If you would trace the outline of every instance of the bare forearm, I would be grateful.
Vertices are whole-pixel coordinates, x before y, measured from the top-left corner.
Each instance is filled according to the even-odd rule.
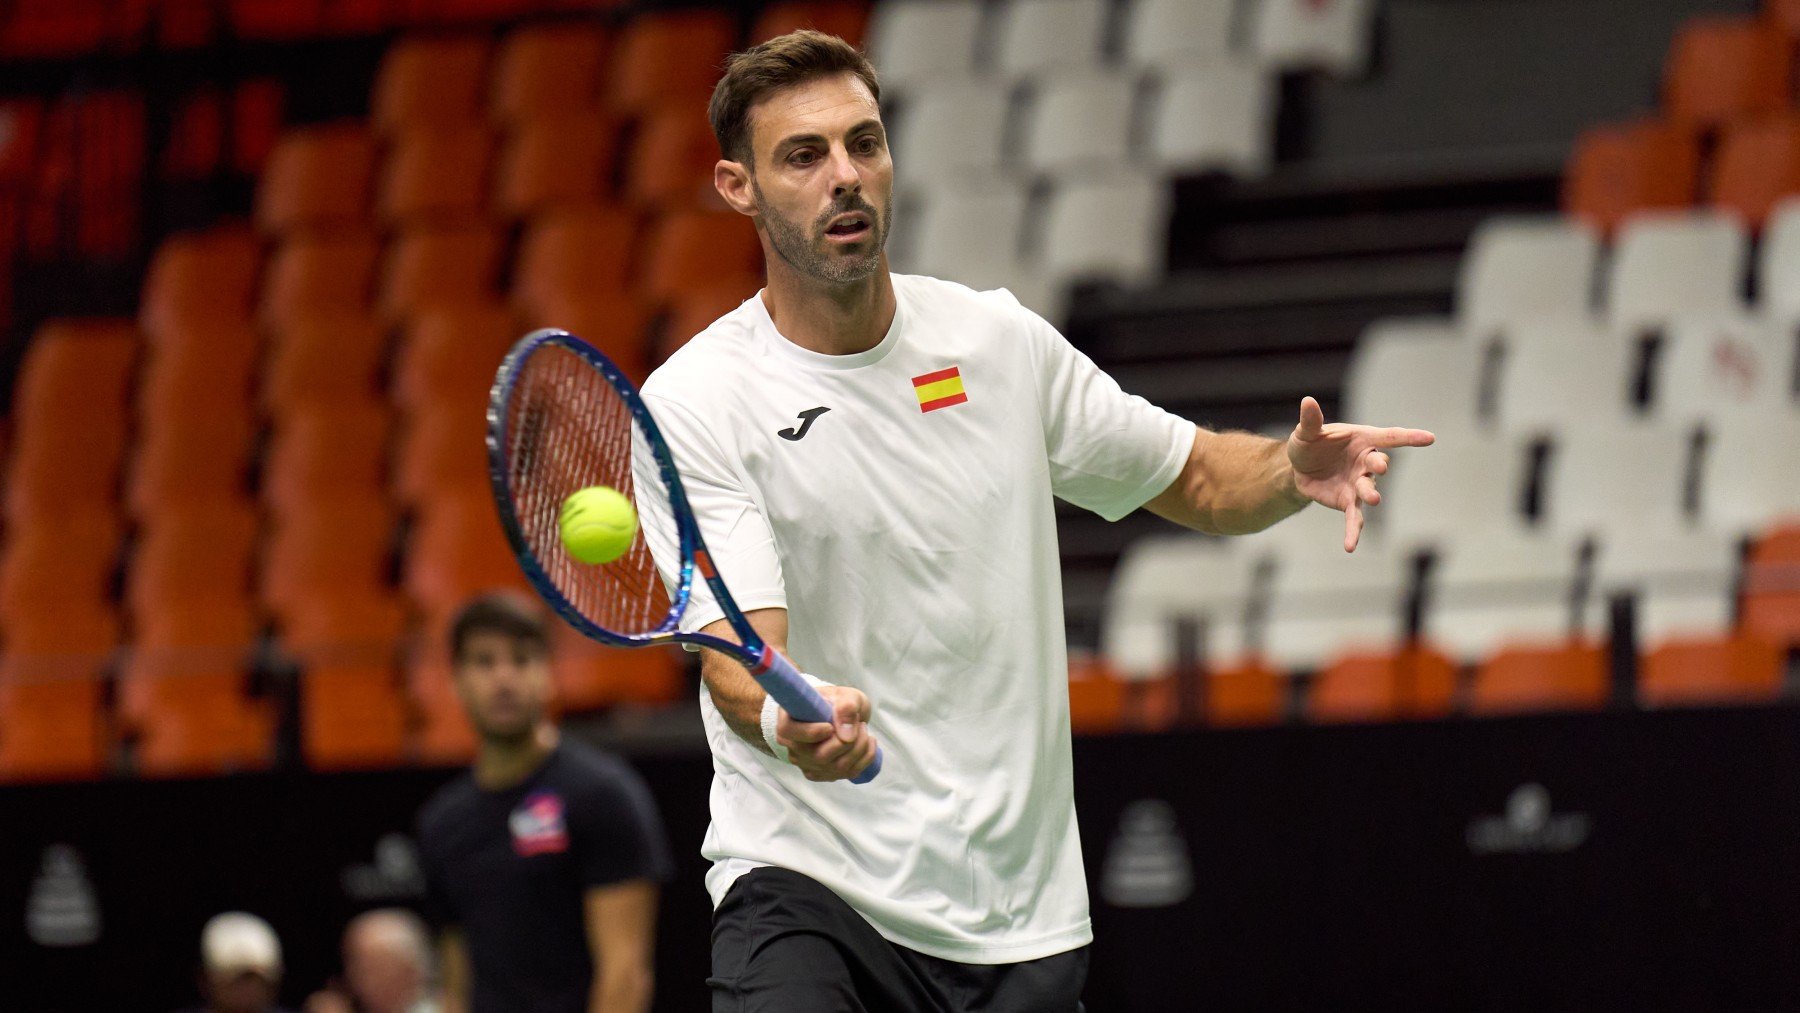
[[[731,731],[763,753],[772,753],[762,735],[761,717],[766,695],[744,665],[729,656],[713,651],[702,651],[702,675],[712,699]],[[786,609],[762,609],[749,612],[747,618],[764,641],[779,651],[785,651],[787,627]],[[738,639],[727,621],[720,620],[706,626],[701,632],[733,641]]]
[[[1302,509],[1309,501],[1295,488],[1294,473],[1286,453],[1286,442],[1241,432],[1216,433],[1197,428],[1191,456],[1179,479],[1147,505],[1148,509],[1176,523],[1210,534],[1235,535],[1258,532]]]
[[[597,973],[589,1005],[590,1013],[644,1013],[649,1009],[652,992],[652,976],[649,969],[637,964],[604,967]]]

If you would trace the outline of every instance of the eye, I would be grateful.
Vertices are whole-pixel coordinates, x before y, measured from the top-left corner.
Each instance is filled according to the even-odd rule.
[[[816,153],[809,149],[801,149],[794,152],[789,158],[790,163],[799,166],[809,165],[816,160]]]
[[[879,144],[877,138],[873,135],[865,135],[857,140],[856,145],[857,151],[862,154],[872,154],[879,149]]]

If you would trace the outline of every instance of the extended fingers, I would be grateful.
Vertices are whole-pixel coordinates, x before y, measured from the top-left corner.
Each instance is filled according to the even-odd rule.
[[[1365,458],[1367,471],[1375,475],[1387,474],[1390,466],[1390,458],[1386,454],[1379,451],[1370,451]]]
[[[1431,446],[1435,441],[1435,435],[1428,431],[1405,428],[1385,428],[1375,430],[1374,439],[1376,446],[1384,448],[1413,447]]]
[[[1324,425],[1324,417],[1319,403],[1312,396],[1306,396],[1301,403],[1297,436],[1303,440],[1317,439],[1321,435]]]
[[[1353,497],[1345,511],[1346,527],[1344,547],[1346,552],[1354,552],[1358,544],[1363,526],[1363,517],[1360,502]]]

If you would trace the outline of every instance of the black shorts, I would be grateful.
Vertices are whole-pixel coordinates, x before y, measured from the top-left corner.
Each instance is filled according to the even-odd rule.
[[[1087,947],[1027,962],[995,965],[966,964],[928,956],[887,941],[843,900],[814,879],[786,869],[763,867],[738,877],[715,912],[712,933],[713,1013],[1079,1013],[1088,960]]]

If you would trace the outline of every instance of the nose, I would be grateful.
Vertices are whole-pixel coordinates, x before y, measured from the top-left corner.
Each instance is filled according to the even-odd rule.
[[[832,195],[834,199],[849,195],[860,194],[862,181],[858,168],[845,147],[837,145],[832,151],[831,160]]]

